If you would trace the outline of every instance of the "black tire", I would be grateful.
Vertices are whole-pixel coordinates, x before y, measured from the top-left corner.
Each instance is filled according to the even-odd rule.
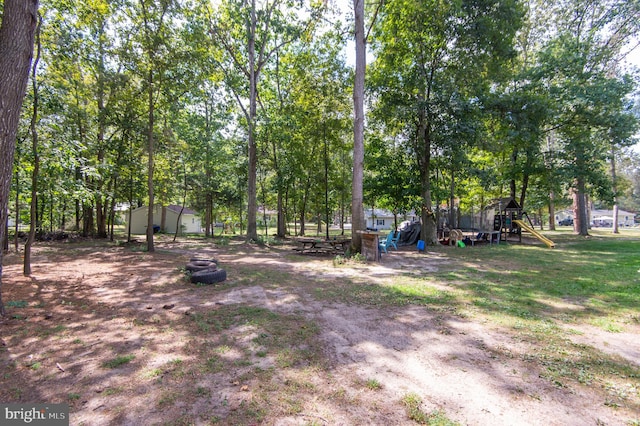
[[[207,270],[216,270],[217,268],[217,264],[209,261],[193,261],[188,263],[187,263],[185,267],[186,270],[191,272],[195,272]]]
[[[227,272],[223,269],[219,269],[215,270],[207,270],[195,272],[191,275],[191,283],[213,284],[218,283],[225,281],[227,277]]]
[[[198,257],[194,257],[190,259],[190,262],[209,262],[216,263],[216,265],[219,261],[217,259],[209,258]]]

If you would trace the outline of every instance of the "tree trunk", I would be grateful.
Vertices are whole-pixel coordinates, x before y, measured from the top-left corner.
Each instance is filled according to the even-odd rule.
[[[28,80],[28,76],[32,58],[35,30],[37,22],[38,0],[5,0],[2,21],[0,28],[0,86],[0,156],[1,160],[0,165],[0,224],[7,222],[7,209],[17,132],[22,104]],[[2,250],[0,250],[0,316],[5,316],[5,310],[2,300]],[[0,225],[0,240],[4,239],[5,227]]]
[[[528,189],[528,185],[530,177],[529,173],[525,171],[523,175],[523,178],[521,192],[519,201],[520,205],[520,206],[524,212],[525,208],[526,193]]]
[[[166,225],[167,211],[167,207],[163,204],[165,203],[161,202],[161,211],[160,228],[161,232],[166,232]]]
[[[76,232],[79,232],[81,228],[80,229],[80,224],[82,217],[81,202],[77,197],[74,201],[75,205],[75,226],[74,228]],[[75,171],[75,175],[76,183],[78,183],[79,184],[82,178],[81,173],[80,167],[76,167]]]
[[[306,231],[305,230],[306,224],[305,217],[307,209],[308,202],[311,183],[311,178],[308,174],[306,184],[304,189],[302,203],[300,213],[300,236],[304,236]],[[363,215],[364,217],[364,212]]]
[[[240,180],[239,181],[238,185],[239,189],[238,193],[240,194],[239,201],[239,207],[238,211],[239,215],[239,229],[240,235],[242,235],[243,229],[243,205],[242,186]],[[235,224],[234,226],[234,235],[235,233]]]
[[[366,46],[364,22],[364,0],[353,0],[355,20],[355,71],[353,99],[354,103],[354,135],[352,193],[352,250],[360,253],[362,245],[361,236],[357,231],[365,231],[365,224],[363,202],[363,178],[364,156],[364,98],[366,63]]]
[[[20,185],[19,172],[16,167],[15,174],[16,195],[15,202],[15,218],[14,243],[14,247],[17,254],[19,247],[19,239],[18,232],[19,234],[20,214]]]
[[[450,199],[449,214],[449,218],[450,228],[456,228],[458,227],[456,223],[454,207],[455,203],[455,172],[452,167],[451,173],[450,188]]]
[[[420,172],[422,200],[421,213],[421,219],[422,223],[421,230],[421,239],[428,245],[434,245],[438,244],[436,215],[433,209],[430,184],[430,173],[431,145],[429,124],[427,123],[426,112],[422,110],[418,126],[417,137],[417,142],[419,155],[418,162]]]
[[[99,43],[99,67],[97,79],[97,92],[98,122],[97,145],[98,149],[97,154],[97,164],[99,169],[103,165],[105,154],[104,139],[106,124],[106,111],[104,101],[105,95],[104,82],[105,78],[104,65],[104,21],[100,26],[98,39]],[[104,176],[97,178],[96,187],[96,222],[97,232],[96,236],[99,238],[107,238],[107,203],[102,190],[104,180]]]
[[[115,196],[112,195],[109,210],[110,222],[109,237],[110,241],[114,241],[114,234],[115,216],[116,200]],[[118,181],[117,176],[113,180],[113,194],[116,194],[118,191]],[[64,213],[64,207],[63,210]]]
[[[257,146],[255,138],[255,123],[257,112],[257,85],[258,71],[256,68],[255,48],[256,24],[256,11],[255,0],[251,0],[250,23],[248,44],[249,68],[249,112],[248,129],[249,133],[248,138],[248,186],[247,190],[248,196],[247,229],[246,241],[257,241],[258,237],[257,230]]]
[[[539,208],[538,211],[538,215],[540,222],[540,230],[543,231],[544,229],[543,216],[544,218],[542,208]]]
[[[555,230],[555,193],[554,191],[550,191],[549,198],[549,230]]]
[[[588,220],[586,202],[584,187],[585,187],[584,182],[580,177],[576,181],[576,186],[572,194],[573,202],[574,224],[574,232],[579,235],[584,236],[588,236]]]
[[[37,223],[38,179],[39,175],[40,161],[38,150],[38,135],[37,128],[38,118],[39,98],[37,78],[37,68],[40,57],[41,50],[40,35],[41,19],[40,17],[36,30],[35,38],[36,48],[36,56],[33,64],[31,77],[33,93],[33,105],[30,129],[32,140],[33,167],[32,174],[31,198],[30,211],[30,230],[24,250],[23,271],[24,276],[31,276],[31,248],[35,239]]]
[[[154,78],[153,75],[153,70],[149,70],[148,79],[148,104],[149,108],[148,115],[147,143],[148,155],[148,212],[146,236],[148,252],[154,252],[154,201],[154,186],[153,182],[154,162],[154,137],[153,133],[154,129],[154,110],[153,87]]]
[[[618,212],[619,210],[617,200],[617,186],[616,175],[615,152],[615,147],[612,143],[611,150],[611,168],[612,186],[612,190],[614,195],[613,216],[613,228],[612,232],[615,234],[619,234],[619,229]]]
[[[93,235],[94,223],[93,206],[89,204],[83,206],[83,211],[82,220],[83,218],[82,233],[83,237],[88,237]]]
[[[0,226],[4,226],[4,236],[2,240],[2,248],[1,250],[6,253],[9,249],[8,232],[8,215],[4,224],[0,224]]]
[[[212,216],[212,196],[208,189],[205,197],[205,238],[208,238],[213,235],[214,232],[211,232]]]
[[[329,167],[328,151],[327,147],[326,134],[326,123],[323,123],[324,154],[324,170],[325,202],[326,240],[330,239],[329,238],[329,225],[330,221],[329,214],[329,185],[328,181]]]
[[[277,230],[276,234],[278,238],[286,238],[286,218],[284,202],[283,190],[280,185],[278,185],[277,196]]]

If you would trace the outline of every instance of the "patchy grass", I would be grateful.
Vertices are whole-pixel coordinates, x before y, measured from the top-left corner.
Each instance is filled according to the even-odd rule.
[[[378,390],[382,389],[382,385],[377,379],[373,378],[372,379],[368,379],[365,384],[367,388],[367,389],[374,390]]]
[[[127,355],[118,356],[110,360],[104,362],[102,365],[104,368],[108,368],[113,369],[128,363],[135,359],[135,355],[131,354]]]
[[[640,245],[637,240],[601,237],[581,241],[571,235],[559,234],[556,239],[562,242],[553,250],[539,245],[504,244],[446,251],[457,267],[426,275],[405,274],[372,283],[357,279],[327,282],[313,293],[317,298],[379,307],[416,305],[512,329],[516,340],[535,342],[537,350],[523,357],[525,362],[534,362],[543,371],[542,376],[557,387],[569,387],[576,384],[595,385],[607,390],[610,404],[640,407],[640,369],[621,358],[603,353],[589,346],[574,343],[567,337],[573,332],[562,325],[592,325],[610,333],[622,333],[628,325],[637,325],[640,302]],[[610,391],[615,387],[635,390],[623,393]],[[504,357],[512,354],[500,353]]]
[[[422,410],[422,400],[419,395],[412,393],[408,393],[402,397],[401,401],[406,409],[408,418],[419,424],[431,426],[456,426],[460,424],[449,420],[444,412],[438,410],[428,413]]]
[[[14,301],[1,336],[8,345],[0,347],[4,374],[0,382],[0,398],[7,401],[58,400],[73,403],[72,415],[86,410],[91,415],[104,414],[107,423],[125,423],[129,399],[164,414],[148,422],[168,424],[244,424],[271,423],[279,419],[297,424],[367,423],[362,417],[380,412],[379,406],[399,415],[392,419],[397,423],[412,422],[431,425],[454,425],[450,413],[425,408],[421,394],[391,395],[394,390],[383,372],[369,372],[374,378],[338,376],[334,350],[325,346],[323,323],[312,320],[304,303],[314,301],[313,308],[360,305],[387,313],[418,306],[447,320],[474,322],[488,328],[504,330],[516,342],[526,342],[534,351],[512,353],[507,345],[483,348],[498,362],[523,364],[556,388],[571,393],[584,388],[600,394],[602,408],[640,410],[640,369],[621,358],[573,341],[587,325],[617,336],[640,323],[640,291],[639,287],[640,251],[637,241],[601,235],[585,240],[560,232],[551,236],[558,245],[552,251],[541,245],[510,245],[433,249],[447,264],[436,272],[415,273],[399,267],[390,274],[366,274],[371,265],[345,258],[312,258],[297,256],[282,244],[248,245],[230,238],[186,242],[184,256],[180,250],[144,253],[129,245],[82,243],[61,254],[58,246],[44,251],[56,267],[81,260],[64,271],[69,281],[53,278],[50,283],[22,281],[10,288]],[[180,269],[192,253],[212,246],[224,248],[223,256],[242,256],[250,262],[220,262],[229,271],[229,280],[221,285],[196,287],[184,281]],[[231,291],[243,292],[255,288],[265,292],[271,305],[224,301]],[[307,275],[277,263],[318,263],[318,269]],[[110,267],[86,277],[76,272],[86,265]],[[297,299],[289,311],[276,308],[283,296]],[[175,302],[175,308],[166,310],[157,307]],[[275,263],[257,264],[262,256]],[[352,269],[366,273],[342,274]],[[43,318],[53,310],[54,320]],[[335,411],[346,417],[331,417]],[[68,377],[76,378],[71,388]]]

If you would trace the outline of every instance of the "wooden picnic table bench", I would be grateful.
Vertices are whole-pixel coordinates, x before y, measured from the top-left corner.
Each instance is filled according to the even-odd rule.
[[[332,239],[326,239],[307,237],[299,237],[295,239],[298,244],[299,245],[293,249],[303,254],[344,254],[351,242],[351,239],[340,238]]]

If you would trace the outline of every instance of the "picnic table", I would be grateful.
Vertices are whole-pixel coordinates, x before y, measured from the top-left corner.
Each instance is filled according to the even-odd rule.
[[[298,245],[293,249],[303,254],[344,254],[350,245],[351,243],[351,239],[341,238],[328,239],[308,237],[297,237],[296,241]]]

